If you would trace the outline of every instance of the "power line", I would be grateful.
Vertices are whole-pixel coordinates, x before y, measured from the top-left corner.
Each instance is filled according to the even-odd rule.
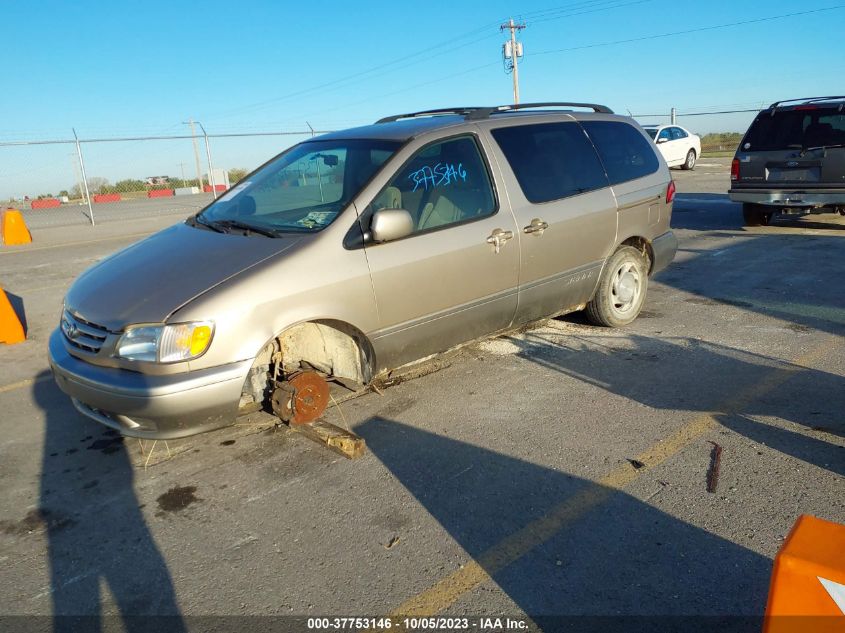
[[[492,27],[496,24],[490,23],[484,26],[459,36],[389,62],[337,79],[270,99],[228,110],[207,118],[214,119],[262,108],[289,100],[298,97],[352,84],[368,75],[372,75],[369,79],[402,69],[417,64],[429,61],[433,57],[437,57],[472,45],[495,36]],[[491,32],[468,42],[452,46],[442,51],[431,54],[433,50],[449,45],[489,29]],[[403,62],[422,56],[427,55],[426,59],[419,59],[403,66],[398,66]]]
[[[541,51],[533,54],[541,54],[546,55],[602,46],[616,45],[639,42],[644,40],[662,38],[694,32],[707,31],[792,17],[840,9],[845,5],[836,5],[831,7],[766,17],[757,19],[698,28],[671,33],[661,34],[602,43],[597,43],[564,49]],[[336,111],[352,106],[369,103],[376,99],[380,99],[455,78],[497,65],[499,62],[482,64],[428,81],[416,84],[400,89],[358,101],[341,105],[318,112],[313,114],[322,114]],[[660,115],[643,115],[646,116],[664,116]]]
[[[581,3],[586,5],[578,9],[571,7],[563,7],[553,10],[548,10],[533,17],[529,14],[520,15],[520,18],[527,21],[532,25],[557,20],[568,17],[573,17],[586,14],[599,12],[652,2],[654,0],[631,0],[624,2],[617,0],[602,0],[597,3]],[[595,6],[601,4],[608,6]]]
[[[682,116],[686,117],[727,114],[744,113],[755,113],[759,112],[764,108],[755,108],[753,109],[727,110],[719,111],[695,112],[675,112],[676,116]],[[666,117],[670,115],[664,112],[665,113],[653,114],[632,114],[631,117],[634,118],[661,117]]]
[[[601,47],[632,43],[689,34],[759,23],[835,10],[845,8],[844,4],[834,6],[773,16],[711,26],[694,28],[685,30],[606,42],[589,44],[566,48],[534,52],[533,55],[543,55],[575,51]]]
[[[372,79],[379,76],[406,69],[411,66],[428,62],[432,59],[478,43],[495,36],[492,32],[460,44],[452,45],[456,42],[487,31],[500,24],[499,20],[494,23],[488,23],[458,36],[396,59],[350,75],[288,94],[221,112],[216,115],[206,115],[206,119],[213,120],[260,109],[299,97],[347,86],[356,83],[362,78]],[[624,2],[617,0],[588,0],[530,13],[526,15],[538,14],[538,22],[571,17],[654,1],[652,0],[636,0]],[[445,50],[432,53],[432,51],[445,46]],[[543,16],[548,12],[555,12],[551,17]],[[406,64],[402,63],[425,56]]]

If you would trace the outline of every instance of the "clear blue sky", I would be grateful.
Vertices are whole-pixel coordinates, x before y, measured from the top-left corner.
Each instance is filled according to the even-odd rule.
[[[523,17],[529,27],[520,34],[526,53],[520,69],[522,101],[587,100],[609,104],[616,112],[667,113],[673,105],[681,112],[758,107],[780,98],[842,93],[845,54],[841,45],[845,16],[845,4],[832,0],[706,0],[572,0],[456,2],[252,2],[62,2],[4,3],[4,23],[9,27],[3,49],[4,100],[0,101],[0,140],[68,138],[74,126],[81,137],[184,133],[187,117],[202,121],[209,133],[307,128],[332,129],[369,122],[386,114],[451,105],[510,103],[511,79],[502,70],[498,24],[510,17]],[[122,177],[178,173],[180,161],[193,174],[190,141],[175,143],[140,143],[85,147],[89,176]],[[0,147],[0,196],[39,193],[38,186],[68,188],[73,183],[71,146],[37,149]],[[278,138],[253,141],[213,140],[215,163],[222,167],[252,167],[298,139]],[[744,131],[751,115],[713,115],[679,120],[695,131]],[[839,6],[834,10],[639,41],[584,48],[596,45]],[[62,170],[61,178],[53,177],[45,162]]]

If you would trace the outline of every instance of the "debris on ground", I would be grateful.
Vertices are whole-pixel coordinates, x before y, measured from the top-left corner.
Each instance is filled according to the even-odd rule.
[[[711,441],[712,446],[710,463],[707,475],[707,493],[715,493],[717,488],[720,470],[720,463],[723,448],[718,444]]]
[[[290,429],[305,436],[314,441],[350,459],[356,459],[362,456],[366,449],[365,440],[353,432],[339,427],[323,420],[317,420],[307,424],[291,424]]]

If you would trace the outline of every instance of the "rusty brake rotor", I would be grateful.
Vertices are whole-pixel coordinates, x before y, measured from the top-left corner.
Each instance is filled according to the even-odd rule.
[[[325,411],[329,401],[329,387],[326,381],[319,373],[309,370],[305,370],[290,375],[285,381],[277,383],[278,387],[274,391],[272,397],[272,406],[275,413],[284,421],[293,424],[306,424],[315,420]]]

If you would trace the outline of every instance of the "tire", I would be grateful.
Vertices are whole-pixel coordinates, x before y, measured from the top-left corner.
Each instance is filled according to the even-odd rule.
[[[639,315],[645,300],[647,290],[649,265],[648,258],[635,248],[628,246],[622,246],[610,257],[602,273],[595,295],[586,308],[585,313],[589,321],[593,324],[608,327],[622,327],[632,322]]]
[[[744,224],[746,226],[766,226],[770,225],[773,214],[773,211],[767,211],[765,207],[750,203],[743,203],[742,209]]]
[[[682,170],[693,170],[695,166],[697,159],[696,153],[694,149],[690,149],[687,154],[684,162],[682,166]]]

